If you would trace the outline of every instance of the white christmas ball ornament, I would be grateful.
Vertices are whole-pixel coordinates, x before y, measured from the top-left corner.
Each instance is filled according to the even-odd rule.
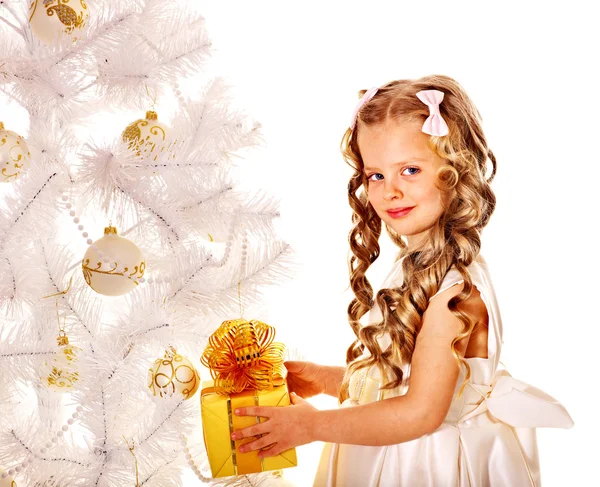
[[[48,44],[54,44],[62,42],[65,40],[77,40],[77,35],[82,32],[87,23],[89,15],[87,5],[85,0],[32,0],[29,11],[29,21],[32,32],[42,41]]]
[[[148,372],[148,387],[154,396],[169,397],[176,393],[181,394],[186,400],[193,396],[199,388],[200,382],[200,378],[198,373],[192,363],[185,357],[178,354],[175,348],[171,347],[165,353],[164,358],[160,358],[155,361]]]
[[[128,144],[128,149],[132,150],[137,156],[145,160],[151,160],[156,161],[160,153],[164,151],[171,152],[170,144],[167,139],[170,129],[168,126],[158,121],[158,116],[156,112],[147,110],[145,119],[140,119],[135,121],[128,125],[122,134],[123,141]]]
[[[3,122],[0,121],[0,181],[5,182],[12,182],[18,178],[22,171],[29,167],[30,152],[27,144],[21,136],[14,132],[5,129]]]
[[[139,279],[144,276],[145,268],[144,256],[138,247],[131,241],[118,235],[115,227],[105,227],[105,235],[89,247],[82,261],[82,267],[85,280],[90,287],[100,294],[108,296],[118,296],[128,293],[138,285]],[[106,258],[110,259],[108,263],[103,262]]]
[[[69,343],[67,336],[63,334],[58,337],[59,349],[54,356],[51,362],[44,362],[44,376],[42,380],[47,383],[47,387],[56,392],[70,392],[74,390],[74,385],[79,379],[79,373],[76,366],[77,358],[77,354],[81,349]]]

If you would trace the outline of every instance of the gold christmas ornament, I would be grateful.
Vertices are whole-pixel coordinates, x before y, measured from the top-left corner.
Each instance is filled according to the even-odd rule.
[[[29,21],[32,32],[42,41],[47,44],[57,44],[66,40],[76,41],[78,35],[82,32],[86,25],[89,17],[87,4],[85,0],[32,0],[29,10]]]
[[[30,166],[30,153],[28,145],[22,137],[16,133],[5,129],[4,123],[0,121],[0,181],[5,182],[10,182],[15,181],[24,170]]]
[[[156,161],[160,152],[166,151],[171,152],[172,145],[176,144],[176,140],[171,143],[167,139],[170,129],[168,126],[158,121],[158,114],[154,111],[147,111],[145,118],[137,120],[128,125],[122,134],[123,141],[128,145],[128,149],[132,150],[137,156],[147,160]]]
[[[98,293],[108,296],[118,296],[128,293],[136,287],[140,278],[144,277],[145,267],[144,256],[140,250],[132,241],[118,235],[115,227],[110,226],[105,228],[105,235],[93,243],[98,248],[89,247],[82,261],[82,270],[87,284]],[[98,249],[103,253],[101,259]],[[108,263],[103,260],[109,259]]]
[[[70,344],[68,338],[62,330],[57,339],[59,347],[59,351],[57,351],[50,363],[44,362],[45,377],[40,378],[47,383],[48,388],[56,392],[68,392],[73,390],[75,384],[79,379],[79,374],[76,367],[77,360],[76,355],[81,349]]]
[[[200,382],[200,377],[193,365],[186,357],[178,354],[175,348],[170,347],[165,352],[164,358],[156,360],[148,372],[148,386],[154,396],[166,397],[171,396],[175,393],[181,394],[186,400],[193,396],[199,388]]]

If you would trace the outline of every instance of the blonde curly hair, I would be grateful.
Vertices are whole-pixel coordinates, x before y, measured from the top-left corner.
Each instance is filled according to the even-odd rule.
[[[390,389],[399,386],[403,379],[402,364],[411,362],[419,327],[430,298],[438,291],[447,272],[454,265],[464,280],[463,290],[448,302],[448,308],[464,325],[450,346],[459,366],[463,363],[468,371],[458,395],[461,395],[471,375],[469,364],[457,351],[455,343],[470,335],[475,325],[466,314],[456,308],[471,295],[473,284],[467,268],[478,255],[481,245],[480,235],[495,209],[496,199],[490,185],[496,173],[496,158],[488,146],[482,129],[480,114],[459,83],[447,76],[432,75],[413,80],[398,80],[387,83],[360,110],[355,128],[347,130],[342,138],[341,149],[345,160],[355,171],[349,182],[348,193],[353,225],[348,237],[352,254],[349,260],[350,284],[355,296],[347,310],[350,325],[357,338],[348,349],[346,359],[347,367],[338,398],[341,403],[349,396],[349,377],[360,369],[376,364],[387,381],[381,388]],[[370,265],[379,257],[382,221],[368,200],[366,173],[357,140],[361,127],[381,125],[394,120],[423,123],[429,115],[429,108],[415,96],[418,91],[432,89],[441,91],[445,94],[439,110],[449,129],[448,136],[429,136],[429,146],[445,163],[437,172],[437,184],[442,193],[443,213],[428,232],[426,245],[410,252],[402,237],[386,224],[386,231],[400,249],[397,259],[404,257],[402,267],[404,279],[400,288],[381,289],[373,300],[373,289],[365,274]],[[382,309],[383,321],[362,326],[359,321],[376,304]],[[392,344],[383,351],[377,340],[383,333],[388,333]],[[492,174],[486,178],[488,160],[492,163]],[[366,346],[371,356],[360,358]],[[359,98],[367,91],[360,90]]]

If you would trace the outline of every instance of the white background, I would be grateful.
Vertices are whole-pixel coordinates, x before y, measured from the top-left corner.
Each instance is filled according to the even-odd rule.
[[[346,263],[350,215],[345,188],[351,173],[340,156],[339,144],[357,100],[357,91],[398,78],[414,78],[433,73],[450,75],[463,85],[482,114],[485,133],[498,161],[498,173],[492,185],[499,203],[483,235],[483,253],[490,267],[504,322],[504,344],[501,359],[513,376],[549,393],[563,403],[575,421],[573,430],[538,429],[538,437],[544,487],[591,485],[598,483],[598,409],[590,397],[595,394],[598,344],[597,275],[597,201],[600,157],[597,150],[599,97],[597,71],[598,29],[586,2],[409,2],[242,1],[205,3],[201,7],[213,40],[218,71],[234,86],[237,102],[262,123],[267,145],[256,156],[263,164],[255,181],[282,197],[282,232],[298,253],[302,269],[295,279],[272,292],[267,319],[278,329],[278,337],[312,361],[341,364],[352,337],[345,315],[350,296]],[[299,447],[299,467],[285,472],[300,485],[311,485],[321,444]],[[390,244],[373,267],[372,282],[377,285],[395,255]],[[335,401],[314,401],[320,407],[335,407]]]
[[[254,316],[277,327],[279,339],[311,361],[343,365],[346,349],[353,337],[346,319],[346,308],[352,296],[348,290],[347,241],[351,215],[347,202],[346,185],[351,172],[340,156],[339,145],[357,100],[357,91],[398,79],[437,73],[452,76],[463,85],[482,114],[485,133],[498,161],[498,173],[492,185],[497,197],[497,208],[483,235],[483,254],[489,264],[502,313],[505,339],[501,359],[513,376],[538,387],[560,400],[576,421],[572,430],[539,429],[538,437],[544,487],[598,485],[598,405],[592,401],[597,389],[598,310],[597,203],[600,160],[597,147],[600,109],[597,70],[599,38],[596,18],[588,9],[593,2],[571,1],[564,5],[555,2],[363,1],[269,1],[216,1],[199,3],[214,43],[213,69],[234,86],[236,103],[262,124],[267,146],[254,154],[251,185],[264,187],[281,198],[281,232],[296,250],[301,269],[293,279],[270,291],[265,307]],[[285,473],[300,486],[311,486],[321,445],[315,444],[298,448],[299,466]],[[391,244],[383,241],[384,252],[368,274],[376,287],[395,256]],[[336,407],[333,397],[312,400],[318,407]],[[190,472],[184,485],[201,485]],[[25,129],[14,123],[8,128],[23,133]],[[162,114],[173,107],[156,106]]]

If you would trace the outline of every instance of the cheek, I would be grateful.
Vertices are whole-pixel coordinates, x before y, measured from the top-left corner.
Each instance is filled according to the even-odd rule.
[[[380,193],[375,189],[370,189],[368,193],[368,200],[371,205],[377,211],[378,211],[380,206],[381,206],[381,201],[382,199]]]
[[[434,186],[429,186],[431,187],[424,188],[420,191],[419,198],[423,203],[435,205],[439,204],[441,201],[441,192]]]
[[[439,218],[443,212],[442,194],[439,190],[435,189],[431,191],[428,191],[426,197],[427,201],[426,207],[428,208],[428,214],[435,218]]]

